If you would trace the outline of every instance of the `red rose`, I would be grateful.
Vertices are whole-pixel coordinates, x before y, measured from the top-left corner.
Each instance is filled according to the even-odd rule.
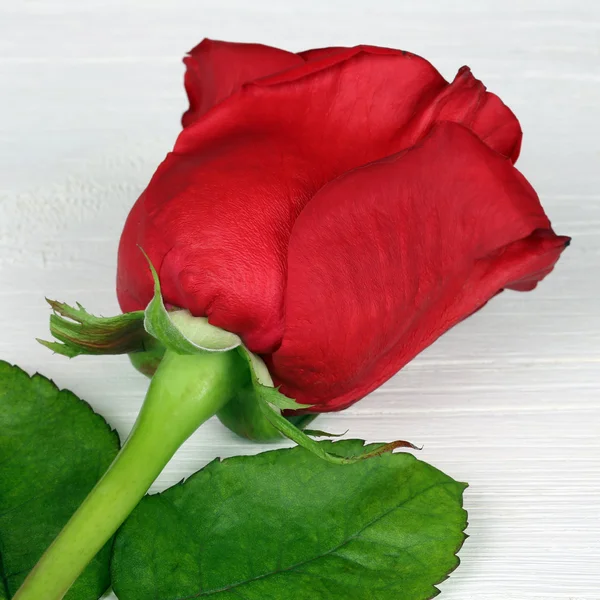
[[[502,289],[531,290],[552,268],[569,239],[555,235],[533,189],[513,165],[519,153],[521,131],[514,114],[463,67],[450,85],[425,59],[403,51],[367,46],[313,50],[296,54],[260,45],[234,44],[205,40],[187,56],[185,84],[191,105],[183,118],[184,130],[129,215],[119,247],[118,294],[123,312],[145,308],[153,295],[152,279],[139,244],[159,271],[164,299],[241,336],[249,349],[263,356],[283,393],[322,412],[344,408],[379,386],[445,331],[483,305]]]

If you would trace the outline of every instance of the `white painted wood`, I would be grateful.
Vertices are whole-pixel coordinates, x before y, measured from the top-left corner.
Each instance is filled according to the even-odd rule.
[[[320,426],[377,441],[401,437],[425,445],[419,456],[471,484],[465,499],[470,513],[469,538],[461,553],[463,564],[441,588],[444,600],[600,600],[600,583],[600,209],[600,6],[595,0],[377,1],[155,0],[1,0],[0,19],[0,357],[46,374],[85,398],[125,436],[143,398],[146,382],[120,357],[70,360],[48,354],[33,338],[47,335],[48,312],[43,296],[81,302],[91,310],[110,315],[117,310],[114,287],[117,238],[129,208],[174,140],[184,103],[181,56],[203,37],[264,42],[292,49],[363,42],[402,47],[428,57],[449,79],[465,62],[517,112],[526,134],[520,167],[537,188],[558,232],[573,235],[573,243],[550,278],[531,294],[505,293],[476,315],[453,330],[378,391],[345,413],[323,417]],[[212,421],[180,451],[153,489],[173,484],[214,457],[257,452],[262,448],[239,440]]]

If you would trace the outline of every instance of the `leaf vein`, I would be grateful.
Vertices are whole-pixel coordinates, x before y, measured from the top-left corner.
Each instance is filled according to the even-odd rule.
[[[442,486],[446,489],[446,486],[455,484],[455,481],[436,481],[436,482],[420,490],[410,497],[404,500],[399,504],[384,512],[364,525],[361,529],[330,550],[318,555],[277,571],[271,571],[261,574],[249,579],[211,590],[201,591],[192,595],[186,596],[175,600],[193,600],[197,598],[206,597],[227,591],[231,592],[240,587],[271,576],[296,570],[298,568],[337,552],[351,542],[359,537],[363,532],[395,511],[403,507],[417,498],[437,487]]]

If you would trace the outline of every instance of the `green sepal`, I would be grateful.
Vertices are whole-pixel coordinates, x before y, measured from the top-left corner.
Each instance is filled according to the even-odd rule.
[[[303,429],[304,433],[309,436],[314,437],[324,437],[337,438],[342,437],[348,433],[348,430],[340,434],[336,434],[328,432],[321,430],[307,429]]]
[[[299,414],[291,414],[285,415],[286,419],[296,426],[298,428],[302,430],[306,430],[311,423],[321,414],[319,413],[314,413],[307,412]]]
[[[354,456],[339,456],[325,450],[323,445],[309,437],[305,432],[297,428],[294,424],[289,421],[274,407],[267,402],[263,400],[260,405],[264,415],[269,422],[285,436],[312,453],[329,462],[336,464],[350,464],[384,454],[402,447],[406,448],[417,449],[412,443],[406,441],[398,440],[390,443],[379,445],[371,451]]]
[[[158,275],[148,256],[144,253],[151,271],[154,282],[154,295],[144,312],[144,327],[147,332],[158,340],[167,348],[179,354],[196,354],[207,351],[227,351],[238,347],[242,342],[237,335],[211,325],[206,317],[194,317],[186,310],[167,311],[163,301]]]
[[[239,436],[257,442],[273,442],[282,438],[281,434],[264,416],[260,407],[260,402],[248,377],[247,385],[240,387],[234,397],[222,408],[217,412],[217,416],[223,425]]]
[[[154,375],[164,356],[167,349],[162,345],[160,341],[148,334],[148,340],[145,346],[145,351],[131,352],[128,356],[133,366],[141,373],[150,378]]]
[[[348,464],[374,457],[401,447],[417,449],[412,443],[400,440],[387,444],[355,457],[341,457],[325,451],[323,445],[309,437],[309,433],[301,430],[281,413],[281,410],[296,410],[309,408],[313,405],[301,404],[283,394],[276,388],[272,386],[272,380],[264,363],[259,357],[250,352],[242,345],[238,350],[245,357],[249,364],[256,400],[264,418],[281,434],[323,459],[336,464]],[[336,436],[315,430],[314,435]]]
[[[53,351],[70,358],[81,355],[125,354],[145,351],[151,339],[144,329],[144,311],[139,311],[122,314],[114,317],[98,317],[89,313],[77,302],[77,308],[54,300],[46,299],[54,312],[50,317],[50,330],[52,335],[57,341],[49,341],[38,339],[38,342]]]
[[[271,404],[282,410],[297,410],[309,408],[313,405],[301,404],[281,393],[278,388],[275,388],[268,370],[263,360],[258,355],[251,353],[245,346],[241,346],[238,350],[240,354],[248,363],[252,380],[253,387],[256,393],[262,400]]]
[[[257,441],[266,442],[281,438],[281,432],[266,419],[260,405],[267,402],[282,410],[287,409],[298,410],[309,406],[299,404],[284,395],[275,388],[267,368],[262,359],[248,350],[245,346],[241,345],[236,350],[248,367],[248,380],[238,393],[217,415],[223,424],[240,436]]]

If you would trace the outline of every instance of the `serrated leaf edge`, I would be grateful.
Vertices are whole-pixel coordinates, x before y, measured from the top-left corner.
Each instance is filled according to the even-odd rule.
[[[454,484],[461,486],[459,509],[463,512],[466,518],[461,533],[461,538],[452,552],[452,556],[456,559],[455,564],[439,581],[431,584],[433,594],[420,600],[432,600],[442,592],[437,586],[449,579],[452,574],[461,565],[461,560],[458,554],[469,536],[465,533],[468,528],[468,514],[464,506],[464,491],[469,487],[468,483],[456,481],[435,467],[417,459],[414,455],[406,454],[414,461],[421,462],[439,472],[450,480],[445,482],[438,482],[430,487],[437,487],[441,485]],[[203,468],[164,490],[147,496],[152,498],[159,497],[175,489],[183,486],[190,481],[200,476],[203,471],[217,465],[223,465],[230,461],[249,458],[249,456],[233,456],[224,458],[217,457],[208,463]],[[241,581],[221,589],[209,590],[208,592],[179,598],[176,600],[192,600],[196,598],[205,597],[240,586],[250,581]],[[258,455],[273,453],[290,453],[298,450],[298,446],[289,448],[277,448],[260,453]],[[364,440],[358,439],[350,439],[346,442],[359,441],[364,449],[370,446],[380,447],[387,445],[382,443],[368,443]],[[274,574],[270,572],[262,575],[258,579],[268,577]],[[369,524],[371,525],[383,517],[380,516]],[[301,564],[290,566],[287,570],[291,570]],[[421,490],[420,494],[425,492],[428,488]],[[326,552],[331,553],[338,548]],[[112,559],[111,561],[111,574],[112,572]],[[346,540],[343,545],[349,542]],[[334,446],[336,442],[331,442]]]
[[[75,400],[80,403],[90,412],[101,420],[108,431],[116,442],[118,447],[122,447],[119,435],[116,429],[112,427],[104,417],[100,413],[96,412],[92,406],[85,400],[81,398],[71,390],[67,388],[61,388],[50,378],[36,371],[31,375],[19,366],[0,359],[0,384],[3,376],[1,369],[6,368],[13,370],[21,376],[27,377],[31,382],[38,380],[43,382],[43,385],[49,385],[56,393],[67,396],[71,401]]]

